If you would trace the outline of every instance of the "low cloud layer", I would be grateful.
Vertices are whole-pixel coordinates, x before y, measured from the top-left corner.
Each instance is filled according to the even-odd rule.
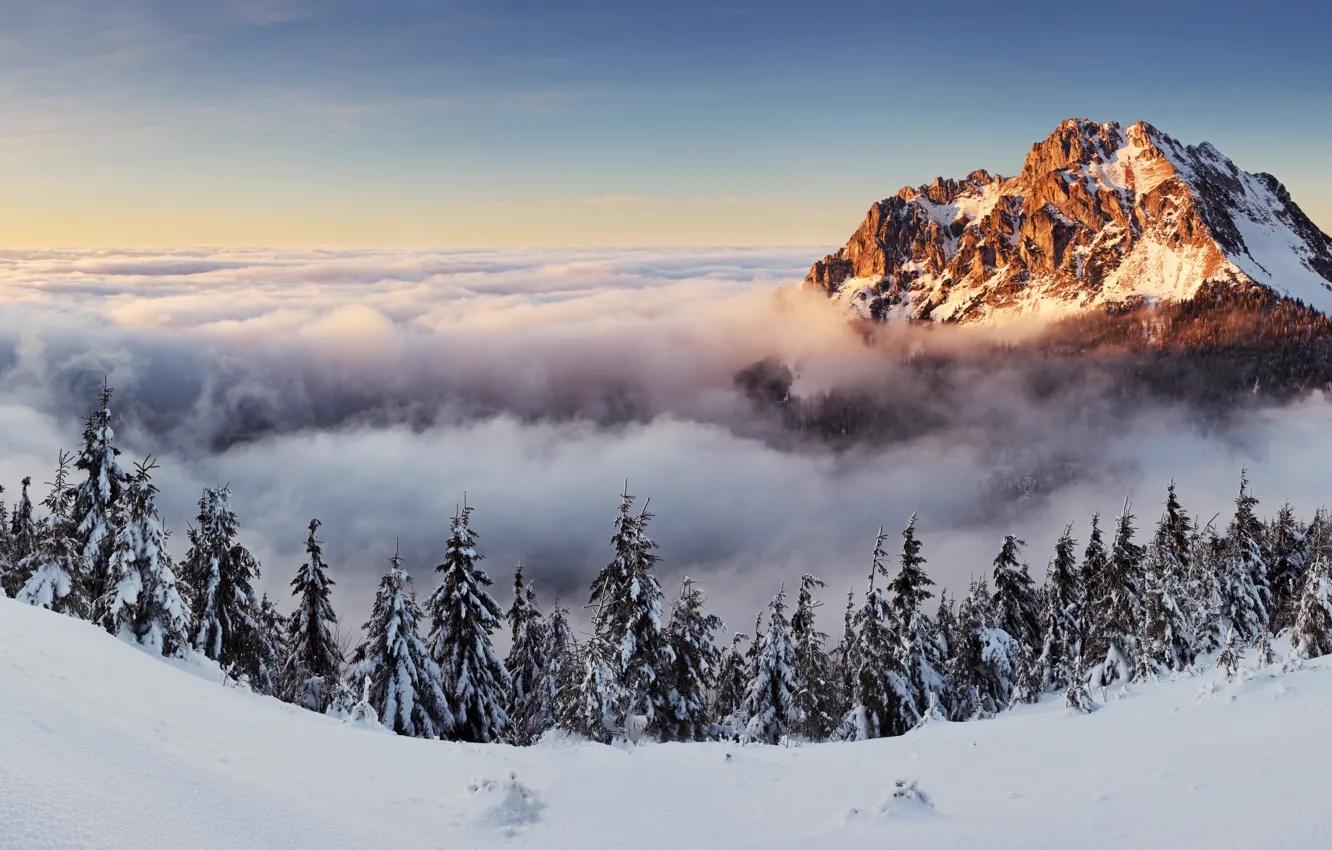
[[[952,375],[945,393],[902,366],[920,351],[973,343],[965,333],[890,331],[871,345],[822,301],[778,285],[800,278],[813,249],[704,251],[304,252],[10,252],[0,255],[0,428],[0,478],[12,491],[24,474],[48,481],[56,450],[77,443],[80,417],[104,377],[115,387],[118,428],[129,458],[159,454],[163,507],[182,557],[184,530],[201,486],[231,482],[246,539],[265,563],[267,587],[279,597],[300,559],[305,523],[319,516],[347,622],[358,626],[397,538],[421,588],[434,586],[428,569],[441,558],[448,518],[465,490],[502,600],[513,564],[523,560],[547,600],[557,592],[576,609],[592,575],[605,562],[620,487],[651,499],[668,593],[684,572],[701,579],[722,614],[743,630],[765,596],[811,571],[830,580],[827,628],[835,632],[842,594],[863,583],[874,532],[883,523],[894,535],[916,510],[935,578],[954,588],[988,568],[1001,534],[1014,530],[1030,541],[1029,558],[1039,574],[1058,529],[1133,498],[1142,525],[1155,518],[1168,477],[1175,476],[1187,506],[1205,518],[1226,508],[1244,463],[1268,508],[1288,497],[1307,514],[1325,498],[1318,460],[1329,447],[1329,412],[1321,402],[1251,412],[1218,428],[1177,407],[1108,401],[1092,370],[1044,389],[1024,367]],[[851,387],[904,418],[872,440],[838,446],[784,430],[734,386],[735,372],[767,356],[793,366],[799,395]],[[1053,478],[1054,495],[995,504],[1053,467],[1072,471]]]

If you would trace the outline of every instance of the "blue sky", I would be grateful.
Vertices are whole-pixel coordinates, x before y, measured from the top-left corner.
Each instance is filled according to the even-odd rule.
[[[654,3],[379,0],[116,0],[0,1],[0,175],[11,197],[0,223],[18,242],[73,244],[837,243],[852,229],[868,204],[902,186],[978,168],[1013,173],[1030,145],[1068,116],[1150,122],[1187,142],[1211,140],[1246,169],[1274,172],[1322,227],[1332,230],[1332,144],[1332,61],[1325,57],[1332,12],[1299,4],[1161,3],[1150,5],[1045,3],[692,2]]]

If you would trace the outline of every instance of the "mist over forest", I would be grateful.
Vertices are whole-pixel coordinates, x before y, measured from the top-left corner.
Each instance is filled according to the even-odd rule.
[[[989,567],[1004,533],[1027,539],[1026,557],[1039,576],[1065,523],[1084,528],[1092,512],[1114,513],[1128,497],[1144,521],[1154,520],[1172,476],[1187,509],[1204,519],[1228,508],[1244,465],[1268,514],[1287,498],[1305,515],[1324,503],[1330,487],[1311,460],[1330,448],[1328,408],[1308,375],[1284,388],[1228,373],[1231,385],[1193,383],[1106,331],[1106,346],[1071,357],[1023,324],[992,330],[853,325],[824,300],[794,287],[816,249],[729,250],[368,252],[228,251],[11,251],[0,255],[0,282],[10,306],[0,318],[0,417],[10,441],[0,460],[0,479],[11,497],[23,475],[49,482],[58,449],[77,446],[82,419],[105,378],[114,389],[115,429],[129,460],[157,455],[160,504],[178,550],[202,488],[230,482],[245,541],[264,564],[264,584],[282,606],[310,517],[319,517],[344,622],[358,627],[396,539],[419,586],[430,587],[454,507],[467,493],[486,566],[501,589],[518,560],[546,599],[559,594],[579,618],[588,581],[608,558],[611,524],[623,485],[651,504],[667,594],[685,573],[702,583],[715,609],[740,630],[778,585],[811,571],[828,580],[830,603],[863,581],[876,529],[899,530],[914,510],[932,575],[954,589]]]

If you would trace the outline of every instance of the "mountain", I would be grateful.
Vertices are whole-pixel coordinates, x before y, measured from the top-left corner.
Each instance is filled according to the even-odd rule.
[[[1186,301],[1218,287],[1244,291],[1257,287],[1332,315],[1332,240],[1315,226],[1272,174],[1244,172],[1211,144],[1185,145],[1144,122],[1128,126],[1070,118],[1030,151],[1020,174],[1010,179],[975,170],[964,181],[939,179],[875,203],[844,248],[814,264],[804,282],[871,319],[898,317],[978,324],[1009,315],[1034,314],[1057,317],[1099,306]]]

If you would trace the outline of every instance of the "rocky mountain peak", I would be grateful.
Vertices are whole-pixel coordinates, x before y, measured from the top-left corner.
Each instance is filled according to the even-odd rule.
[[[805,281],[867,316],[978,322],[1016,313],[1062,314],[1107,304],[1189,299],[1206,285],[1260,286],[1332,313],[1332,241],[1303,214],[1282,185],[1270,175],[1245,173],[1209,143],[1188,147],[1151,125],[1067,119],[1046,139],[1033,145],[1019,174],[1012,179],[973,170],[964,181],[940,178],[875,203],[844,248],[814,264]]]

